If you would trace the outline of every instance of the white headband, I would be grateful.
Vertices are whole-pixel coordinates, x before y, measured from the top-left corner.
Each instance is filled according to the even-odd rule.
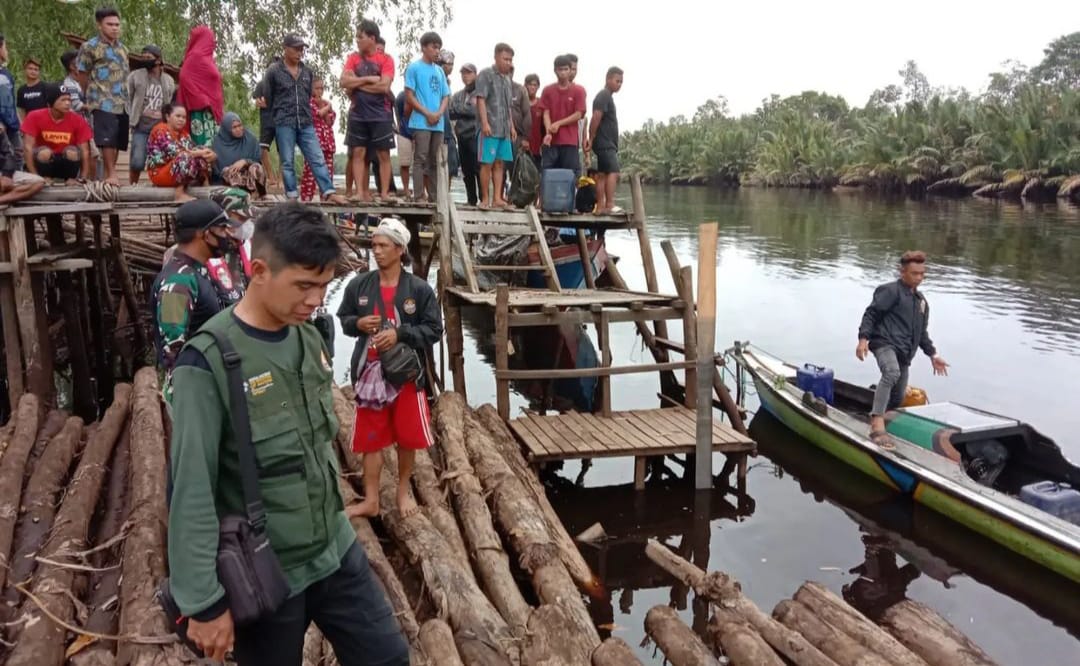
[[[411,239],[411,234],[404,222],[397,218],[393,217],[384,217],[380,222],[373,235],[382,235],[388,237],[396,244],[404,248],[408,249],[409,243]]]

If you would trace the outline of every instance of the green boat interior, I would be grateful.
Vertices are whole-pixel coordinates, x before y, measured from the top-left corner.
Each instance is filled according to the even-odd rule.
[[[969,476],[980,483],[1010,495],[1021,496],[1023,489],[1047,482],[1080,488],[1080,468],[1069,461],[1053,441],[1025,423],[956,403],[945,402],[898,409],[887,415],[888,431],[895,436],[947,457],[957,458]],[[873,389],[834,379],[832,408],[867,424],[873,397]],[[816,411],[821,412],[821,400],[807,394],[803,403],[819,403]],[[797,386],[796,376],[789,376],[787,382]]]

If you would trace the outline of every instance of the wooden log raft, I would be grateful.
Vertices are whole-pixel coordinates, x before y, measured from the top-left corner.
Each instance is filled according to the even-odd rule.
[[[34,470],[38,461],[51,440],[61,431],[70,415],[65,411],[57,409],[48,410],[44,420],[40,423],[38,433],[28,458],[24,473],[24,482],[28,482],[30,477]]]
[[[40,414],[40,402],[36,395],[28,393],[20,397],[15,416],[15,427],[8,446],[0,462],[0,589],[5,585],[9,569],[9,561],[21,499],[25,466],[35,441],[38,430]]]
[[[35,556],[45,541],[52,526],[58,503],[57,496],[66,483],[70,466],[81,440],[83,429],[83,420],[77,417],[69,417],[58,434],[52,437],[33,470],[22,500],[22,513],[16,529],[14,546],[8,578],[10,584],[4,592],[2,617],[12,618],[21,600],[21,594],[13,587],[14,583],[26,583],[36,566]]]
[[[800,633],[823,652],[839,664],[858,666],[889,666],[889,662],[837,628],[818,618],[810,608],[800,602],[788,599],[780,602],[773,611],[773,616],[789,628]]]
[[[592,666],[641,666],[641,662],[634,654],[630,646],[622,639],[614,636],[605,640],[593,653],[591,660]]]
[[[422,650],[431,666],[465,666],[456,646],[453,633],[449,625],[439,619],[431,619],[424,623],[420,629],[419,637]]]
[[[838,666],[835,662],[800,634],[790,629],[761,611],[756,605],[744,596],[738,583],[723,573],[717,572],[706,573],[655,540],[650,539],[646,546],[646,555],[657,565],[694,590],[696,594],[714,604],[714,610],[722,621],[744,621],[754,628],[774,650],[798,666]]]
[[[114,399],[94,437],[87,445],[56,517],[53,530],[42,552],[42,556],[55,562],[74,561],[74,554],[84,549],[91,520],[105,476],[107,464],[130,406],[131,386],[119,383],[114,390]],[[74,613],[71,589],[75,571],[63,565],[43,564],[39,567],[32,590],[35,599],[25,602],[19,618],[24,621],[22,634],[6,662],[7,666],[60,666],[64,660],[66,630],[51,619],[56,618],[69,623]]]
[[[425,514],[443,535],[455,556],[459,557],[464,566],[470,566],[467,549],[461,531],[448,503],[445,492],[441,488],[432,458],[427,450],[419,450],[416,454],[413,476],[413,484]]]
[[[527,463],[515,438],[492,405],[486,404],[476,410],[476,416],[491,435],[503,459],[511,468],[533,497],[545,518],[550,536],[558,548],[560,557],[568,572],[580,588],[588,594],[597,594],[601,592],[602,585],[587,563],[552,506],[540,481],[536,474]]]
[[[644,624],[646,633],[654,640],[669,662],[674,666],[719,666],[720,662],[709,647],[681,620],[675,610],[665,605],[656,605],[648,611]]]
[[[159,636],[169,634],[166,616],[154,597],[159,582],[166,574],[166,531],[167,525],[165,448],[159,387],[155,368],[145,367],[136,373],[132,401],[129,479],[130,507],[129,517],[130,529],[123,547],[123,560],[120,590],[121,608],[119,623],[120,633],[126,635]],[[117,660],[119,664],[139,666],[158,663],[170,656],[184,655],[186,649],[179,645],[146,645],[124,642],[118,645]]]
[[[367,518],[359,516],[350,518],[351,524],[357,535],[358,540],[366,553],[370,566],[382,583],[384,590],[405,637],[414,649],[419,647],[419,638],[420,627],[414,614],[404,587],[382,549],[378,539]],[[339,479],[339,485],[346,508],[360,500],[350,484],[343,479]]]
[[[598,646],[598,642],[594,636],[580,630],[580,621],[567,606],[560,603],[545,603],[531,613],[528,628],[523,648],[523,664],[541,664],[545,666],[575,666],[589,663],[592,654]]]
[[[752,626],[745,622],[724,620],[719,616],[713,615],[707,628],[707,633],[712,644],[721,650],[733,666],[784,666],[784,662]]]
[[[90,588],[87,604],[90,614],[85,627],[88,631],[109,635],[117,633],[119,618],[119,588],[121,567],[116,565],[121,562],[122,547],[117,545],[96,554],[91,561],[94,566],[107,570],[94,573],[90,579]],[[94,542],[97,547],[122,537],[128,510],[128,485],[130,454],[130,429],[125,427],[113,452],[106,492],[104,513]],[[97,641],[70,657],[70,666],[112,666],[115,662],[115,641]]]
[[[524,599],[510,570],[509,559],[495,530],[492,516],[483,496],[483,490],[475,475],[464,444],[464,402],[457,393],[443,393],[435,406],[434,417],[440,444],[445,456],[447,483],[452,493],[454,504],[461,522],[467,545],[479,578],[488,596],[515,635],[523,635],[531,609]]]
[[[810,608],[817,617],[843,632],[877,654],[883,657],[895,666],[927,666],[926,662],[890,634],[863,615],[826,587],[817,582],[807,581],[796,592],[794,599]]]
[[[932,666],[990,666],[996,663],[972,641],[936,612],[921,603],[907,599],[888,608],[882,615],[881,624],[902,643]]]
[[[439,616],[445,618],[454,631],[459,650],[464,653],[463,645],[467,645],[471,654],[482,654],[483,658],[468,663],[503,666],[519,662],[510,660],[509,653],[516,652],[515,639],[506,622],[481,590],[471,572],[463,570],[457,558],[450,553],[444,538],[421,511],[403,519],[397,508],[396,496],[397,480],[397,458],[395,450],[391,447],[383,450],[384,462],[380,479],[380,516],[384,525],[410,562],[421,571],[429,594],[439,610]]]
[[[562,605],[576,625],[576,633],[586,638],[587,649],[580,655],[582,663],[586,663],[600,642],[599,635],[575,585],[559,557],[558,549],[551,538],[545,518],[530,493],[502,457],[489,432],[464,405],[464,401],[458,394],[446,393],[439,400],[447,399],[447,412],[461,411],[464,416],[464,444],[494,511],[494,515],[502,532],[507,538],[518,556],[519,565],[531,576],[536,593],[543,602]],[[451,431],[445,441],[447,450],[455,443],[455,434]]]

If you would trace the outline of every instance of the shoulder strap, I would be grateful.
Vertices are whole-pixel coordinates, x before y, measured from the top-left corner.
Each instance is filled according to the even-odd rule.
[[[259,490],[257,466],[251,435],[249,412],[244,390],[241,372],[241,358],[225,334],[204,327],[202,331],[212,336],[220,349],[227,376],[227,382],[229,394],[229,408],[232,426],[237,445],[242,488],[248,521],[256,531],[262,531],[266,522],[266,514]]]

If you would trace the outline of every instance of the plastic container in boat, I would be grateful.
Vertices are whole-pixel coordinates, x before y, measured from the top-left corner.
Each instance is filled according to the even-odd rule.
[[[1051,481],[1041,481],[1021,487],[1020,499],[1024,502],[1057,517],[1074,524],[1080,525],[1080,491],[1073,488],[1068,484]]]
[[[541,182],[541,197],[543,211],[550,213],[570,213],[574,212],[575,194],[575,175],[573,171],[568,169],[547,169],[542,171]]]
[[[831,406],[834,402],[834,373],[832,369],[810,364],[805,364],[796,370],[796,386],[805,391],[809,391],[815,396],[824,400]]]

